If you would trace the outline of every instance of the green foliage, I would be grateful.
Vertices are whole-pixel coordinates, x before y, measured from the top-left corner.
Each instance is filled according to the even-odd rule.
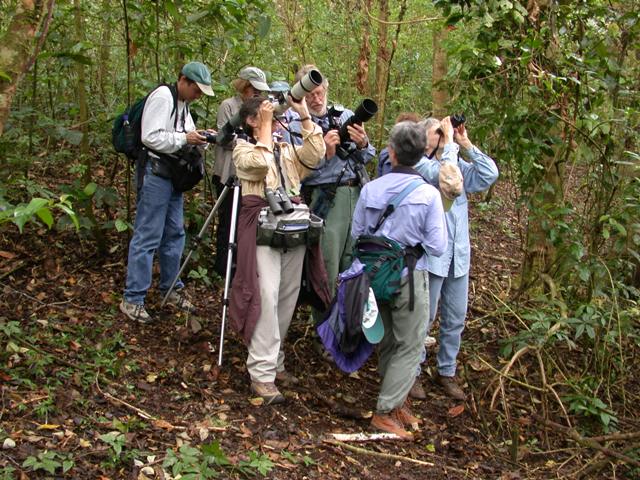
[[[22,465],[24,468],[28,468],[35,472],[35,471],[42,470],[50,474],[55,474],[57,469],[60,469],[63,474],[68,472],[75,464],[71,455],[59,453],[54,451],[46,450],[38,453],[36,456],[30,456],[24,461]]]
[[[31,222],[38,223],[38,220],[46,225],[50,230],[53,225],[54,221],[52,210],[58,210],[64,213],[73,223],[78,230],[79,224],[77,216],[73,209],[70,196],[66,195],[61,195],[58,200],[35,197],[27,204],[21,203],[15,206],[8,203],[0,203],[0,225],[11,222],[16,225],[22,234],[24,227],[27,222]]]
[[[163,463],[163,468],[170,469],[171,475],[185,479],[217,478],[222,475],[223,470],[238,471],[246,476],[253,475],[257,472],[261,475],[266,475],[273,469],[274,465],[266,455],[253,451],[248,452],[248,460],[242,460],[235,464],[231,463],[217,440],[209,444],[205,444],[199,447],[194,447],[186,444],[181,446],[177,452],[168,448],[166,457]]]

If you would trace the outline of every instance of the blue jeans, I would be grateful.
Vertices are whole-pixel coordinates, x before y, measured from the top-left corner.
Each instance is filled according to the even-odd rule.
[[[160,281],[159,288],[161,292],[168,290],[179,270],[185,239],[183,216],[183,193],[174,191],[171,181],[152,174],[150,162],[146,163],[143,185],[138,192],[137,208],[134,231],[129,247],[126,286],[124,294],[125,301],[135,304],[143,304],[147,291],[151,285],[154,254],[157,250],[160,266]],[[183,288],[183,284],[179,279],[175,288]]]
[[[440,324],[439,347],[437,358],[437,366],[439,374],[443,376],[454,376],[456,372],[456,360],[460,349],[462,333],[464,329],[468,300],[468,291],[469,273],[455,279],[454,275],[453,261],[452,260],[448,277],[442,277],[429,272],[429,286],[430,308],[427,335],[433,323],[440,303]],[[423,344],[422,361],[426,360],[426,349]],[[415,376],[420,375],[421,369],[419,365]]]

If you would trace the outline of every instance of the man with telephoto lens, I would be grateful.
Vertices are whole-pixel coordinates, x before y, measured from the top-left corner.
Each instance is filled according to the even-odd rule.
[[[238,113],[243,102],[247,99],[265,94],[271,89],[266,81],[266,74],[257,67],[250,66],[242,69],[236,78],[231,83],[237,94],[222,101],[217,111],[217,126],[219,131],[233,117]],[[218,211],[218,219],[216,237],[216,252],[214,269],[220,276],[224,276],[227,262],[229,232],[231,220],[232,195],[228,195]],[[222,192],[229,177],[235,175],[235,169],[232,159],[232,154],[235,142],[224,145],[215,145],[215,156],[214,171],[212,181],[219,196]]]
[[[352,215],[360,193],[361,186],[359,178],[355,171],[355,162],[368,163],[375,155],[375,149],[369,142],[364,125],[354,124],[347,127],[354,152],[349,158],[343,159],[335,153],[341,142],[338,127],[355,114],[346,108],[338,119],[330,118],[327,106],[328,90],[329,83],[323,74],[323,82],[305,95],[312,121],[322,128],[326,147],[326,156],[319,168],[304,179],[303,190],[312,210],[315,214],[324,218],[325,230],[321,238],[321,249],[327,273],[331,294],[335,291],[337,275],[351,265],[353,244],[351,236]],[[318,70],[315,65],[305,65],[296,74],[295,80],[298,81],[312,70]],[[294,118],[290,119],[291,130],[299,133],[299,122]],[[322,320],[322,313],[314,309],[313,314],[316,323]]]
[[[392,169],[389,173],[367,184],[363,188],[354,211],[352,233],[354,241],[361,236],[374,236],[395,241],[404,249],[414,251],[415,267],[404,269],[398,292],[391,301],[377,303],[384,328],[384,332],[378,347],[378,370],[382,379],[375,413],[371,421],[372,428],[397,435],[402,439],[409,440],[413,438],[407,427],[416,428],[420,420],[412,415],[407,398],[414,381],[415,371],[419,364],[423,340],[426,334],[426,319],[429,311],[428,276],[425,252],[436,256],[444,253],[447,243],[447,234],[442,203],[436,189],[421,178],[413,167],[422,157],[426,143],[425,131],[421,124],[409,121],[404,121],[395,125],[390,134],[388,150]],[[387,214],[390,204],[396,204],[395,209]]]
[[[467,193],[486,191],[498,178],[498,170],[494,161],[469,140],[463,116],[452,116],[440,121],[431,117],[424,122],[428,140],[426,155],[414,168],[430,183],[439,188],[444,205],[448,236],[448,243],[445,253],[438,257],[428,254],[430,308],[429,317],[429,328],[440,304],[439,350],[437,356],[437,382],[448,396],[456,400],[465,400],[465,394],[456,377],[456,362],[460,347],[467,309],[470,262],[470,247]],[[425,398],[424,392],[417,377],[411,396],[415,398]],[[459,152],[467,159],[459,158]]]
[[[200,98],[203,93],[212,97],[211,76],[207,67],[199,62],[189,62],[181,69],[175,88],[177,92],[177,104],[174,110],[174,95],[169,86],[162,85],[150,93],[145,103],[141,123],[141,139],[149,158],[137,167],[144,169],[142,184],[138,191],[136,216],[133,236],[129,246],[126,285],[120,310],[129,318],[143,324],[151,322],[151,318],[144,306],[147,291],[151,285],[153,258],[157,250],[160,268],[159,290],[164,294],[170,287],[179,270],[185,239],[183,216],[183,193],[175,190],[171,179],[161,176],[157,166],[161,154],[174,154],[186,145],[206,145],[206,137],[197,131],[188,107],[189,103]],[[167,302],[183,310],[192,312],[196,309],[180,290],[185,286],[179,278]]]

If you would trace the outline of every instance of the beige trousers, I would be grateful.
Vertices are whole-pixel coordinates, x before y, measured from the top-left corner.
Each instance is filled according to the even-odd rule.
[[[306,247],[302,245],[285,251],[266,246],[257,246],[257,268],[259,279],[261,302],[261,313],[257,323],[248,349],[247,368],[252,381],[263,382],[273,382],[277,371],[284,371],[284,353],[282,348],[285,337],[293,316],[300,287],[302,270]]]

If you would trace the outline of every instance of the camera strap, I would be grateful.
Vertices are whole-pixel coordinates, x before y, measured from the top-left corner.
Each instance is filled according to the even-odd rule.
[[[274,143],[273,148],[273,152],[276,165],[279,175],[281,184],[286,192],[287,188],[281,164],[281,150],[279,144]]]

